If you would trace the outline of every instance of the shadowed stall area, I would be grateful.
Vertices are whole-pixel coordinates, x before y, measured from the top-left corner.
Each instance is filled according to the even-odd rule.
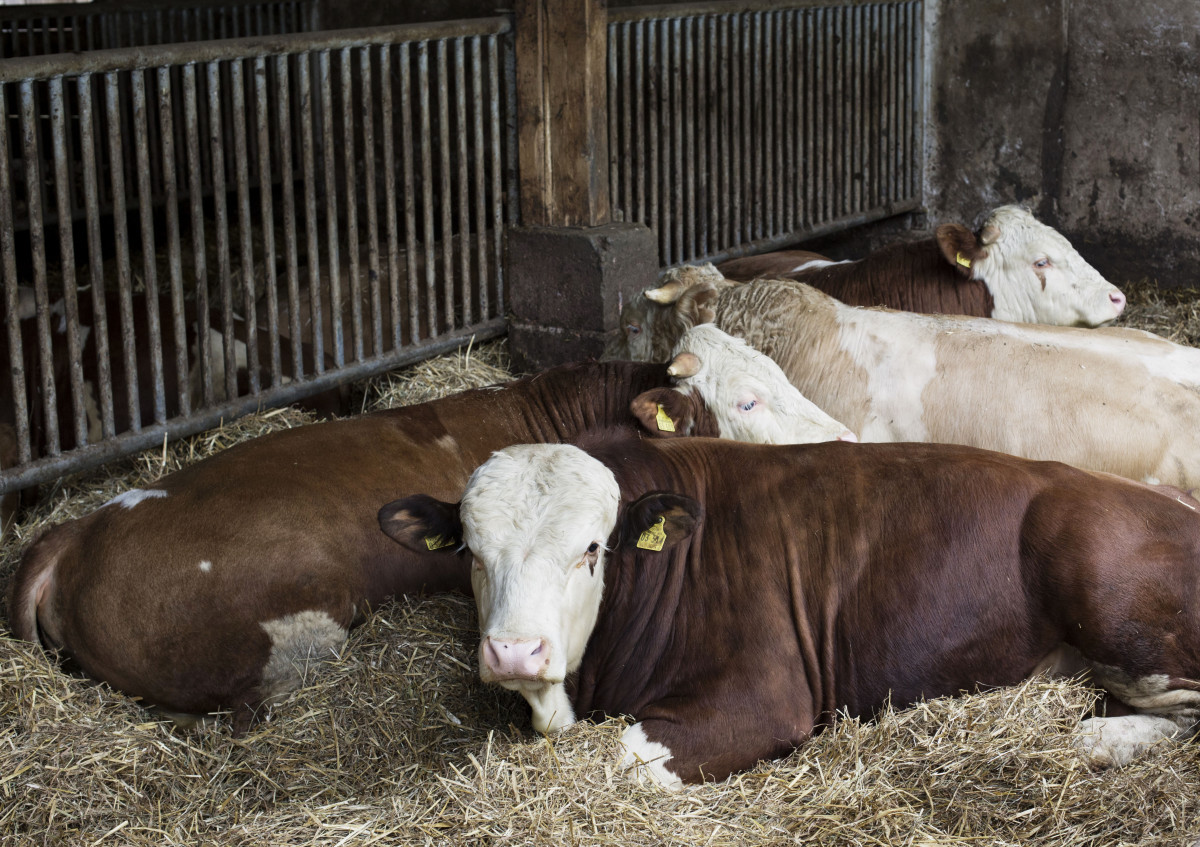
[[[761,765],[728,781],[668,794],[615,772],[622,721],[577,725],[550,740],[533,733],[520,695],[480,683],[476,656],[478,629],[470,597],[399,600],[371,613],[339,654],[306,669],[306,683],[242,738],[232,738],[227,716],[209,727],[180,732],[106,686],[66,675],[41,649],[0,634],[0,843],[161,845],[534,844],[618,845],[680,843],[731,845],[780,844],[1190,844],[1200,836],[1200,744],[1173,744],[1122,769],[1091,772],[1071,748],[1071,732],[1096,695],[1078,684],[1038,679],[1016,688],[934,701],[869,722],[843,721],[785,760]],[[47,526],[88,512],[116,495],[248,438],[312,421],[306,413],[277,409],[46,487],[40,505],[25,514],[0,547],[0,576],[8,579],[22,548]],[[494,342],[418,365],[359,387],[355,409],[371,409],[416,402],[508,378],[506,343]],[[1131,304],[1120,325],[1149,328],[1182,343],[1200,344],[1200,301],[1196,291],[1159,291],[1152,283],[1124,284]]]

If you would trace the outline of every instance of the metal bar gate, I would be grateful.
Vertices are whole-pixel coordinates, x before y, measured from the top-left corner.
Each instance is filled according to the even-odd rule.
[[[0,494],[206,428],[260,406],[281,404],[451,348],[469,335],[489,337],[503,332],[502,232],[515,216],[510,23],[503,17],[462,22],[277,36],[13,59],[0,62],[0,261],[4,298],[0,356],[10,363],[11,382],[0,376],[0,446],[7,431],[16,448],[0,475]],[[82,198],[80,218],[70,212],[75,195]]]
[[[657,231],[662,265],[704,259],[715,261],[790,244],[802,238],[918,208],[921,200],[923,100],[921,83],[923,23],[922,1],[851,2],[779,8],[780,4],[712,3],[610,11],[608,34],[610,194],[615,219],[642,222]]]

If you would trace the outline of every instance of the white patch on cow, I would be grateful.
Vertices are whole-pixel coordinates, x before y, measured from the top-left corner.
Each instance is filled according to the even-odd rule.
[[[111,505],[120,505],[126,509],[131,509],[146,500],[164,498],[168,496],[168,491],[159,489],[138,489],[134,488],[121,493],[107,501],[101,508]]]
[[[1083,758],[1093,767],[1105,767],[1122,766],[1141,756],[1156,744],[1186,735],[1186,731],[1170,719],[1149,715],[1130,715],[1118,717],[1094,717],[1081,722],[1074,741],[1074,746]]]
[[[938,364],[932,333],[913,332],[913,324],[929,328],[936,326],[936,320],[921,315],[841,306],[837,312],[840,346],[868,376],[868,392],[873,401],[857,433],[863,441],[930,441],[922,393],[938,376]]]
[[[783,444],[809,443],[836,440],[855,440],[854,434],[811,402],[793,385],[775,362],[740,339],[730,336],[710,323],[688,329],[676,345],[672,356],[690,353],[699,360],[700,369],[693,375],[680,379],[678,389],[682,394],[698,393],[717,421],[723,438],[756,443]]]
[[[211,572],[213,565],[212,561],[206,560],[202,560],[199,564],[199,568],[201,572],[207,573]]]
[[[631,770],[640,784],[647,778],[661,788],[671,791],[678,791],[684,786],[680,777],[668,770],[665,764],[673,758],[671,750],[664,745],[648,739],[641,723],[635,723],[623,732],[619,743],[625,748],[618,766],[623,770]]]
[[[1165,674],[1156,674],[1139,677],[1133,677],[1118,668],[1098,663],[1092,663],[1093,672],[1098,683],[1114,694],[1125,703],[1139,711],[1174,717],[1186,721],[1193,721],[1200,718],[1200,692],[1184,688],[1171,688],[1170,677]]]
[[[260,688],[264,701],[276,700],[305,684],[313,665],[336,658],[345,642],[348,634],[347,630],[335,622],[325,611],[307,610],[302,612],[259,623],[272,642],[271,651],[263,672]]]
[[[803,263],[787,271],[789,273],[794,273],[822,268],[835,265],[850,263],[849,260],[835,261],[814,259]]]
[[[434,446],[444,451],[453,453],[459,451],[459,444],[453,436],[447,434],[439,437],[434,443]]]
[[[993,211],[980,230],[987,255],[976,260],[972,272],[974,278],[985,280],[994,300],[993,317],[1001,320],[1042,324],[1096,326],[1110,322],[1119,316],[1125,305],[1125,296],[1080,256],[1067,239],[1055,230],[1036,220],[1028,211],[1015,206],[1004,206]]]
[[[615,528],[620,493],[612,472],[575,446],[542,444],[514,446],[497,452],[474,472],[463,496],[460,510],[465,542],[473,554],[472,583],[479,613],[481,640],[479,654],[481,679],[521,692],[534,708],[534,728],[547,732],[575,719],[561,685],[568,674],[578,668],[598,614],[604,579],[604,544]],[[537,663],[515,673],[505,666],[497,670],[488,663],[507,646],[514,648],[538,644]]]

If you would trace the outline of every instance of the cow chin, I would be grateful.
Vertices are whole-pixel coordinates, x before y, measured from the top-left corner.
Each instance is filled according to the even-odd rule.
[[[564,686],[561,682],[537,685],[528,683],[520,691],[532,709],[532,724],[535,731],[546,734],[558,731],[576,722],[573,708]]]

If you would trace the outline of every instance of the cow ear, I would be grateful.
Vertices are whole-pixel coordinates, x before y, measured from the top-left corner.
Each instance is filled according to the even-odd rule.
[[[406,548],[418,552],[444,551],[454,553],[462,544],[462,527],[459,515],[459,504],[445,503],[422,493],[391,502],[381,508],[378,513],[378,521],[383,532]]]
[[[689,398],[672,388],[662,387],[646,391],[634,398],[630,406],[631,413],[639,420],[646,432],[653,436],[667,438],[682,437],[690,434],[694,426],[694,415]]]
[[[988,252],[976,238],[975,234],[960,224],[943,224],[936,229],[935,238],[943,258],[967,279],[974,275],[973,267],[976,262],[987,257]]]
[[[701,519],[702,508],[698,501],[687,496],[668,492],[656,492],[644,495],[626,508],[622,529],[620,544],[622,548],[661,551],[681,542],[690,536]]]

